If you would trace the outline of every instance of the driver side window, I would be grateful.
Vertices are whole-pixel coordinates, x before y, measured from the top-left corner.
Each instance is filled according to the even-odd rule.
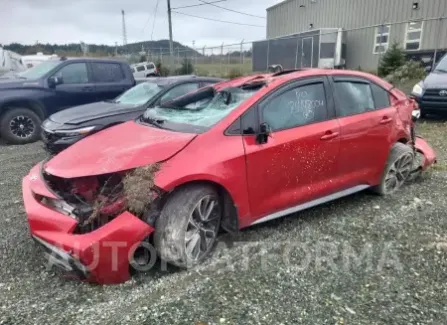
[[[283,130],[318,122],[324,121],[328,119],[327,106],[324,86],[323,82],[319,82],[290,89],[280,94],[264,104],[261,105],[262,120],[268,124],[273,131]]]
[[[83,84],[89,82],[88,78],[87,65],[84,63],[73,63],[65,66],[58,71],[55,76],[62,79],[62,84]]]
[[[181,96],[198,89],[198,83],[187,83],[175,87],[167,92],[165,95],[163,95],[160,101],[161,103],[166,102]]]

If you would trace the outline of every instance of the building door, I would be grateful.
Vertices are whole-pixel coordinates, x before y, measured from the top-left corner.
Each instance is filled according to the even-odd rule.
[[[307,38],[303,38],[302,41],[302,50],[301,67],[304,68],[311,68],[312,66],[313,60],[312,62],[313,56],[313,37],[309,37]]]

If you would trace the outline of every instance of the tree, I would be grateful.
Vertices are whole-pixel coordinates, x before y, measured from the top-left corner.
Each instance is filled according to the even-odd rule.
[[[141,63],[148,61],[147,60],[146,56],[145,55],[141,55],[139,61]]]
[[[176,71],[178,75],[184,75],[193,74],[194,72],[194,67],[191,61],[186,57],[185,57],[182,62],[182,64],[180,68]]]
[[[405,64],[406,60],[404,52],[399,46],[400,45],[395,41],[382,57],[379,63],[378,69],[378,73],[380,77],[385,77],[389,75]]]

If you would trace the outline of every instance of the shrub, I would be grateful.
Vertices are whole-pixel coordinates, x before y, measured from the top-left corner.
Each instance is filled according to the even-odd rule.
[[[410,81],[414,81],[414,80],[418,81],[424,78],[425,74],[425,70],[419,62],[410,60],[404,63],[404,64],[393,71],[385,77],[386,80],[395,85],[404,84]]]
[[[162,63],[159,59],[156,64],[157,70],[159,71],[160,75],[164,77],[169,75],[170,73],[169,68],[168,68],[162,64]]]
[[[397,42],[394,42],[391,46],[385,53],[382,57],[379,63],[378,70],[378,76],[385,77],[389,75],[405,64],[406,59],[403,50],[399,46]]]
[[[229,79],[232,79],[240,77],[243,75],[240,69],[233,68],[227,73],[226,77]]]

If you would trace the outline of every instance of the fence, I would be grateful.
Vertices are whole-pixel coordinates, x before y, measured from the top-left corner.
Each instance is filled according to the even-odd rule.
[[[311,51],[311,67],[323,67],[325,60],[333,58],[336,54],[331,44],[335,42],[333,37],[338,33],[336,25],[334,29],[313,29],[305,32],[267,40],[250,42],[243,41],[235,44],[224,44],[212,47],[196,47],[189,49],[174,48],[173,60],[175,69],[183,73],[195,73],[199,75],[226,76],[249,73],[255,71],[266,71],[270,65],[280,64],[285,68],[297,68],[309,66],[309,51]],[[344,30],[344,38],[343,55],[346,60],[346,67],[351,69],[376,70],[381,57],[393,42],[398,42],[405,51],[408,58],[419,61],[424,66],[431,66],[441,58],[447,51],[447,17],[443,16],[416,20],[410,20],[395,22],[385,22],[375,25],[353,28]],[[163,66],[169,67],[171,58],[169,48],[152,49],[145,54],[148,60],[161,62]],[[311,37],[313,38],[311,48],[306,47],[303,42]],[[193,65],[185,65],[185,59]],[[133,55],[139,57],[142,53],[137,53]]]

